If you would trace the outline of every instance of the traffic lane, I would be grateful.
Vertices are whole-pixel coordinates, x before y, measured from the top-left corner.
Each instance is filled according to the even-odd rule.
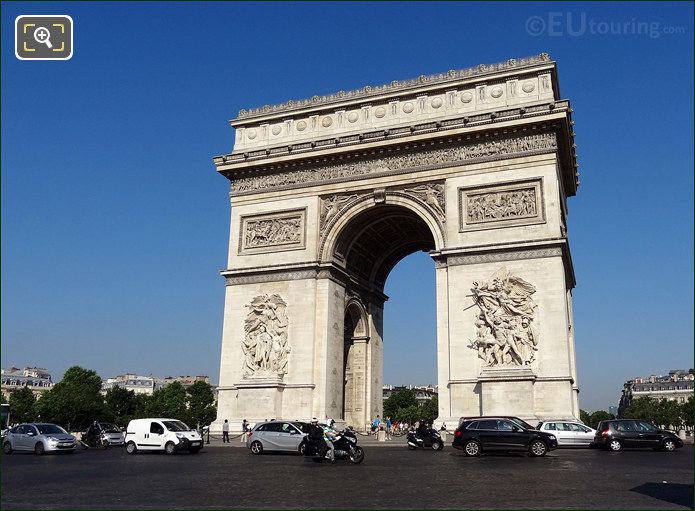
[[[292,454],[251,455],[245,448],[207,447],[200,454],[168,456],[157,453],[142,453],[129,457],[122,448],[38,457],[28,454],[2,456],[2,508],[188,508],[192,507],[399,508],[692,508],[693,448],[689,446],[676,452],[628,451],[617,453],[588,450],[558,450],[541,459],[522,454],[492,454],[470,459],[449,447],[441,452],[427,450],[410,451],[404,448],[365,447],[366,461],[358,466],[342,461],[333,465],[316,463]]]

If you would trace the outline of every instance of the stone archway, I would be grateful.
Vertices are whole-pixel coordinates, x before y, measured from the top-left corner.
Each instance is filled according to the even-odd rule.
[[[346,419],[361,428],[382,408],[383,319],[384,287],[388,274],[398,261],[414,251],[427,251],[435,261],[439,422],[456,423],[459,417],[489,413],[519,416],[527,420],[579,417],[571,293],[575,283],[567,236],[567,199],[576,193],[578,185],[570,104],[559,97],[556,66],[545,53],[538,56],[344,93],[241,112],[231,123],[236,129],[233,153],[214,158],[217,170],[231,181],[232,212],[224,314],[217,430],[226,417],[233,424],[273,417]]]

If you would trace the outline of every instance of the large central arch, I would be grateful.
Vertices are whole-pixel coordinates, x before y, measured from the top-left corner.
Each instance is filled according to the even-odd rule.
[[[391,269],[403,258],[416,251],[429,252],[435,263],[439,421],[454,423],[462,416],[489,414],[517,415],[527,420],[579,417],[571,291],[575,282],[567,238],[567,199],[575,194],[578,186],[570,102],[560,99],[555,62],[546,54],[354,91],[243,111],[231,123],[236,128],[233,153],[214,158],[217,170],[230,180],[232,203],[226,290],[216,429],[228,418],[232,425],[269,418],[333,418],[363,429],[382,408],[384,285]]]

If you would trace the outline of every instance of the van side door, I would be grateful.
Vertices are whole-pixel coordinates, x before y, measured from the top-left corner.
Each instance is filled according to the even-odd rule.
[[[160,422],[156,421],[152,421],[150,424],[149,438],[148,439],[153,449],[159,449],[164,447],[166,436],[166,430]]]

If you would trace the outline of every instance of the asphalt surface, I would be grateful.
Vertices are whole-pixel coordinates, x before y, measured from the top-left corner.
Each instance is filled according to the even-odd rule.
[[[478,508],[511,509],[532,508],[693,509],[693,448],[689,445],[673,453],[634,450],[615,453],[585,449],[565,449],[553,451],[543,458],[532,458],[523,454],[493,454],[470,459],[448,445],[442,452],[406,450],[402,437],[384,446],[364,440],[365,461],[358,466],[342,460],[334,464],[319,464],[292,454],[266,454],[256,457],[238,444],[206,446],[200,453],[169,456],[157,453],[126,454],[124,448],[112,448],[106,451],[91,450],[42,456],[14,453],[1,458],[2,509],[115,508],[362,508]]]

